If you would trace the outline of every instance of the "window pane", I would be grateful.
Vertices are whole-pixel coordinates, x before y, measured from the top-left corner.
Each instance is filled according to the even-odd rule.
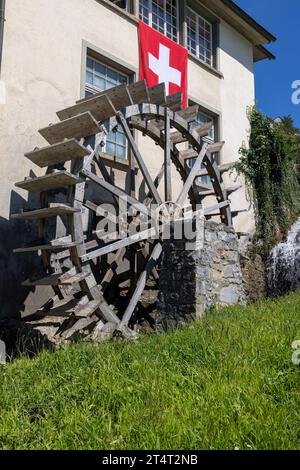
[[[91,85],[93,85],[93,77],[94,77],[92,72],[87,71],[86,76],[86,82]]]
[[[140,19],[147,24],[160,32],[164,34],[171,39],[178,42],[178,28],[177,24],[178,18],[178,0],[140,0],[140,8],[139,6]]]
[[[96,74],[94,77],[93,85],[100,90],[104,90],[105,88],[105,79],[97,76]]]
[[[86,86],[86,97],[90,96],[100,91],[104,91],[121,84],[129,83],[129,77],[124,74],[119,72],[111,67],[96,60],[89,56],[87,59]],[[127,143],[126,138],[123,132],[118,131],[116,132],[111,132],[107,135],[106,146],[104,151],[120,158],[126,158],[127,154]],[[108,121],[103,124],[108,127]]]
[[[190,52],[196,55],[202,61],[206,63],[211,66],[213,65],[213,56],[212,52],[213,48],[212,28],[212,24],[206,20],[189,8],[188,7],[187,14],[188,43],[188,48]]]
[[[106,73],[106,69],[105,65],[102,64],[98,62],[94,61],[95,67],[95,73],[104,77],[105,77]]]
[[[127,10],[129,13],[130,9],[130,1],[128,0],[109,0],[113,3],[123,9]]]

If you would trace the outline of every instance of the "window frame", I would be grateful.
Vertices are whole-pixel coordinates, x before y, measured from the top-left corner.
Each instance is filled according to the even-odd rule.
[[[112,0],[108,0],[113,6],[118,8],[122,11],[124,11],[130,14],[134,13],[133,12],[133,4],[132,0],[125,0],[126,4],[125,8],[122,7],[116,3]]]
[[[164,20],[164,32],[162,33],[157,28],[153,26],[153,0],[145,0],[146,1],[148,2],[149,18],[149,22],[147,23],[144,20],[141,13],[141,9],[144,7],[143,2],[144,0],[139,0],[139,4],[138,17],[140,20],[144,22],[154,29],[167,37],[180,45],[180,8],[179,4],[180,0],[175,0],[176,2],[176,41],[173,36],[170,38],[167,33],[167,23],[165,19]],[[167,10],[166,9],[167,0],[163,0],[164,2],[164,16],[166,17]]]
[[[189,6],[187,6],[186,11],[187,35],[187,47],[189,52],[194,56],[202,63],[210,67],[214,67],[215,62],[214,39],[214,26],[212,22],[199,13]],[[210,40],[209,38],[210,46],[210,50],[204,45],[205,53],[210,52],[210,62],[207,62],[207,60],[201,58],[200,51],[200,47],[201,47],[199,39],[201,37],[204,41],[208,40],[200,35],[200,22],[203,21],[205,25],[209,25]],[[193,52],[189,44],[189,22],[190,14],[196,17],[195,18],[196,29],[195,34],[196,37],[195,41],[196,47],[196,53]]]

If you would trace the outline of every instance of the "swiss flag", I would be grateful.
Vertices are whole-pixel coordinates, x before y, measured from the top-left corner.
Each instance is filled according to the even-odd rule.
[[[188,51],[184,48],[157,31],[140,21],[139,24],[139,44],[140,66],[140,80],[146,80],[148,88],[164,82],[166,85],[166,93],[169,95],[182,91],[183,95],[183,107],[187,108],[187,79],[188,57]]]

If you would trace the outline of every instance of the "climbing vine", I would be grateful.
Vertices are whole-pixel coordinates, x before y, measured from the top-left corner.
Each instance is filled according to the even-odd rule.
[[[290,117],[283,118],[277,122],[270,119],[253,107],[247,112],[251,128],[248,147],[244,145],[240,150],[240,161],[237,166],[238,171],[244,174],[251,188],[256,212],[256,239],[261,241],[264,250],[268,251],[273,244],[284,236],[294,221],[300,214],[300,188],[295,169],[295,165],[300,159],[300,151],[297,136],[297,132]]]

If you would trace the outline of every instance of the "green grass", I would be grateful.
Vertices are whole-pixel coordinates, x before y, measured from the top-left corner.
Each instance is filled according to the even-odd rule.
[[[23,358],[0,368],[0,449],[144,449],[150,450],[171,449],[300,449],[300,368],[292,364],[292,342],[300,337],[300,293],[273,302],[269,301],[244,308],[240,307],[226,308],[209,314],[204,321],[182,330],[162,336],[156,335],[145,337],[135,344],[114,342],[98,345],[86,344],[74,345],[54,353],[44,353],[32,360]]]

